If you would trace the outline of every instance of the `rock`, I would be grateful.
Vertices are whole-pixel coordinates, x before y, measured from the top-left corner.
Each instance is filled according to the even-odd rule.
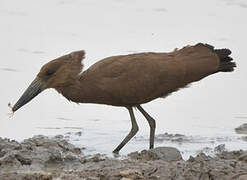
[[[247,136],[242,136],[242,138],[241,136],[242,140],[247,142]]]
[[[235,132],[238,134],[247,134],[247,123],[245,123],[239,126],[240,127],[235,128]]]
[[[177,161],[182,160],[182,157],[180,153],[176,148],[170,147],[157,147],[157,148],[149,150],[144,150],[139,153],[137,152],[131,153],[127,156],[129,156],[133,159],[142,160],[150,161],[151,160],[158,160],[160,159],[166,161]]]
[[[187,161],[190,162],[194,162],[195,160],[196,159],[192,156],[191,155]]]
[[[82,135],[82,131],[79,131],[75,133],[75,135],[80,136]]]
[[[218,158],[227,160],[228,159],[229,160],[236,159],[240,158],[238,157],[240,156],[245,152],[242,150],[238,150],[240,151],[229,151],[231,152],[224,151],[218,154],[215,155],[218,157]]]
[[[0,179],[3,180],[51,180],[55,179],[53,180],[58,180],[58,179],[53,178],[51,173],[47,173],[41,172],[40,173],[36,172],[32,173],[34,172],[28,172],[24,173],[18,172],[20,173],[14,172],[12,173],[8,173],[0,174]]]
[[[243,175],[239,176],[240,177],[236,180],[247,180],[247,175]]]
[[[247,163],[247,152],[244,152],[243,154],[239,156],[239,160],[244,161],[246,161]]]
[[[88,161],[86,162],[98,162],[106,160],[104,159],[106,158],[102,155],[100,154],[96,154],[94,155],[86,160]]]
[[[21,149],[21,147],[20,143],[17,143],[19,142],[12,140],[4,138],[6,139],[4,139],[0,137],[0,151],[2,151],[2,149],[13,150],[17,150]]]
[[[211,157],[206,155],[206,154],[201,152],[201,153],[198,154],[194,159],[194,160],[198,162],[203,162],[208,161],[213,158],[211,158]]]
[[[127,178],[128,179],[135,179],[142,178],[142,175],[140,171],[135,169],[130,169],[126,170],[120,171],[120,175],[123,177]]]
[[[157,148],[150,150],[152,152],[156,154],[159,160],[160,159],[167,161],[177,161],[182,160],[182,155],[181,157],[180,150],[179,152],[176,148],[170,147],[157,147]]]
[[[22,165],[31,165],[32,161],[32,160],[19,154],[16,154],[15,157]]]
[[[219,145],[214,148],[214,152],[219,153],[220,153],[226,150],[225,145],[226,144],[221,144]]]
[[[97,180],[101,179],[118,180],[131,180],[142,179],[161,180],[175,179],[179,180],[188,179],[194,180],[199,179],[215,179],[219,180],[232,179],[246,179],[247,165],[247,151],[241,150],[228,152],[222,150],[224,146],[220,145],[217,151],[221,151],[214,157],[210,157],[203,153],[199,153],[196,157],[192,157],[187,161],[183,161],[180,153],[177,149],[169,147],[160,147],[150,150],[146,150],[129,154],[129,158],[111,158],[101,154],[96,154],[88,156],[84,156],[80,150],[76,151],[76,147],[61,137],[54,137],[36,136],[20,143],[18,142],[0,138],[0,180],[27,180],[32,179],[53,180]]]
[[[159,159],[156,153],[153,152],[149,150],[142,150],[144,151],[139,152],[141,153],[135,152],[128,155],[133,159],[144,161],[148,161],[157,160]]]
[[[124,177],[119,180],[134,180],[131,178],[126,178]]]
[[[99,177],[95,177],[91,176],[86,179],[87,180],[100,180],[100,178]]]
[[[6,153],[5,151],[0,150],[0,158],[4,156]]]
[[[155,136],[155,141],[158,142],[168,141],[182,143],[182,142],[186,142],[188,141],[188,137],[184,136],[186,135],[178,134],[173,134],[165,133],[163,134],[159,134]]]
[[[21,162],[16,159],[14,154],[10,153],[10,154],[3,156],[5,157],[0,158],[0,165],[1,169],[0,167],[0,173],[1,171],[2,170],[12,168],[17,168],[21,166]]]
[[[4,139],[0,138],[0,148],[1,146],[0,153],[0,172],[4,172],[7,170],[15,170],[16,168],[23,169],[28,168],[25,166],[30,166],[31,169],[38,171],[42,170],[46,167],[61,167],[67,164],[76,163],[81,164],[81,160],[83,156],[83,154],[80,149],[71,144],[67,141],[63,139],[63,136],[57,136],[50,138],[45,136],[39,135],[32,138],[27,139],[20,143],[15,141],[11,141],[8,139]]]
[[[207,147],[205,147],[200,150],[196,152],[198,153],[204,153],[208,154],[213,152],[213,148]]]
[[[63,139],[65,137],[62,135],[57,135],[55,136],[54,137],[54,138],[59,139]]]
[[[66,161],[73,161],[77,160],[77,156],[75,155],[73,154],[75,153],[69,152],[64,156],[63,160],[64,159]]]

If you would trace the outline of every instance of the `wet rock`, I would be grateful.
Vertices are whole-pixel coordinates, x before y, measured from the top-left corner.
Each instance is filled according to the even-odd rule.
[[[214,148],[214,152],[219,153],[220,153],[226,150],[225,145],[226,144],[221,144],[219,145]]]
[[[243,141],[246,141],[247,143],[247,136],[242,136],[244,137],[241,137]]]
[[[69,143],[62,136],[54,137],[36,136],[20,143],[6,139],[0,139],[0,144],[2,155],[0,158],[0,180],[30,180],[34,179],[55,180],[117,180],[133,180],[137,179],[166,180],[174,179],[179,180],[215,179],[219,180],[234,179],[238,179],[242,180],[246,178],[247,166],[247,151],[240,150],[229,152],[221,150],[223,146],[219,146],[219,152],[214,158],[201,153],[194,157],[191,156],[188,161],[182,160],[180,152],[177,149],[169,147],[161,147],[150,150],[146,150],[129,154],[129,158],[110,158],[100,154],[85,156],[79,151],[75,151],[76,147]]]
[[[64,157],[63,159],[66,161],[73,161],[77,160],[78,157],[73,153],[72,152],[68,152]]]
[[[194,162],[195,160],[196,159],[192,156],[191,155],[187,161],[190,162]]]
[[[135,169],[128,169],[126,170],[120,171],[120,175],[125,178],[132,179],[142,179],[143,177],[140,171]]]
[[[69,143],[63,139],[63,136],[55,136],[54,138],[50,138],[43,136],[39,135],[25,140],[21,144],[15,141],[11,141],[8,139],[0,139],[1,154],[0,159],[0,172],[5,172],[3,171],[9,170],[9,166],[13,170],[17,168],[23,169],[28,168],[25,166],[30,166],[30,168],[39,171],[51,166],[57,166],[61,167],[72,162],[76,162],[80,163],[80,159],[84,156],[80,149]]]
[[[100,154],[96,154],[86,160],[88,162],[97,162],[104,161],[105,160],[105,156],[104,156]]]
[[[58,139],[64,139],[64,136],[62,135],[57,135],[53,138]]]
[[[211,159],[213,159],[209,156],[208,156],[204,153],[200,153],[193,159],[196,161],[202,162],[209,161]]]
[[[173,134],[166,133],[162,134],[159,134],[155,136],[155,141],[158,142],[168,141],[181,143],[184,142],[188,141],[188,137],[184,136],[186,135],[178,134]]]
[[[128,178],[124,177],[119,180],[134,180],[132,178]]]
[[[0,158],[4,156],[6,153],[5,151],[0,150]]]
[[[156,148],[151,150],[151,152],[155,153],[157,155],[158,159],[159,159],[167,161],[177,161],[182,160],[182,157],[180,153],[176,148],[170,147],[158,147]]]
[[[15,158],[23,165],[31,165],[32,161],[31,159],[23,156],[19,154],[15,154]]]
[[[177,161],[182,160],[182,157],[180,153],[176,148],[170,147],[159,147],[149,150],[144,150],[139,153],[138,152],[130,153],[129,155],[132,159],[143,160],[149,161],[152,160],[158,160],[160,159],[166,161]]]
[[[42,172],[40,173],[36,172],[36,173],[31,172],[21,173],[14,172],[12,173],[6,173],[0,174],[0,179],[3,180],[51,180],[55,179],[53,178],[51,173],[46,173]]]
[[[80,132],[76,132],[75,135],[80,136],[82,135],[82,131],[78,131]]]
[[[209,147],[206,147],[202,148],[202,149],[197,151],[198,154],[203,153],[204,153],[208,154],[213,152],[213,149]]]
[[[11,154],[6,156],[5,156],[1,158],[0,159],[0,168],[1,166],[0,171],[1,173],[1,170],[12,168],[17,168],[21,166],[21,162],[16,159],[15,155]]]
[[[239,156],[239,160],[247,162],[247,151],[244,152],[244,153]]]
[[[6,139],[4,139],[0,137],[0,150],[2,151],[3,149],[8,150],[17,150],[21,149],[21,147],[20,143],[17,143],[19,142],[12,140],[4,138]]]
[[[238,180],[247,180],[247,174],[245,175],[243,175],[239,176]]]
[[[224,151],[218,154],[216,154],[217,157],[221,159],[231,160],[234,159],[238,159],[240,155],[241,156],[244,152],[243,150],[238,150],[240,151],[229,151],[231,152]]]
[[[239,134],[247,134],[247,123],[245,123],[239,126],[240,127],[235,128],[236,133]]]
[[[95,177],[91,176],[86,179],[87,180],[100,180],[100,178],[99,177]]]

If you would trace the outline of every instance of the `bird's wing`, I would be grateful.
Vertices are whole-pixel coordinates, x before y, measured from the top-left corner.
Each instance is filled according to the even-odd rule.
[[[123,56],[118,56],[107,58],[97,63],[88,69],[88,76],[91,77],[89,81],[94,81],[99,88],[104,90],[107,94],[111,94],[112,99],[117,99],[123,103],[139,104],[140,103],[164,95],[164,89],[160,87],[165,86],[169,89],[177,83],[182,79],[184,74],[184,70],[183,66],[178,66],[177,62],[173,61],[173,57],[167,54],[163,53],[142,53],[138,54]]]
[[[219,63],[217,56],[212,53],[208,48],[202,45],[197,45],[195,46],[186,47],[180,50],[169,53],[144,53],[121,56],[110,57],[102,60],[92,66],[88,69],[88,73],[95,83],[98,88],[102,89],[113,97],[118,100],[120,104],[142,104],[158,97],[165,96],[178,89],[185,86],[189,83],[196,81],[216,71],[218,67]]]

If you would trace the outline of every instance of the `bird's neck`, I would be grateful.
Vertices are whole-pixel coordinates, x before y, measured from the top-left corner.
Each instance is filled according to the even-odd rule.
[[[80,77],[82,76],[79,76],[70,81],[71,83],[68,85],[56,88],[56,90],[60,93],[67,99],[70,101],[72,101],[78,103],[91,103],[94,92],[92,85],[92,82],[90,85],[90,82],[82,78]]]
[[[64,97],[70,101],[76,102],[77,101],[76,97],[78,97],[78,92],[80,88],[79,80],[80,79],[76,77],[70,78],[70,83],[66,84],[63,85],[55,88],[59,94],[60,92]]]

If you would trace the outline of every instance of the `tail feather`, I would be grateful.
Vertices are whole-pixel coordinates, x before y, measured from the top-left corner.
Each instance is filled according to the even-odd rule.
[[[220,64],[217,72],[230,72],[234,71],[235,66],[236,68],[236,63],[231,61],[233,61],[233,58],[229,56],[231,54],[231,50],[225,48],[223,49],[214,49],[214,47],[208,44],[203,44],[213,52],[217,54],[220,60]]]

